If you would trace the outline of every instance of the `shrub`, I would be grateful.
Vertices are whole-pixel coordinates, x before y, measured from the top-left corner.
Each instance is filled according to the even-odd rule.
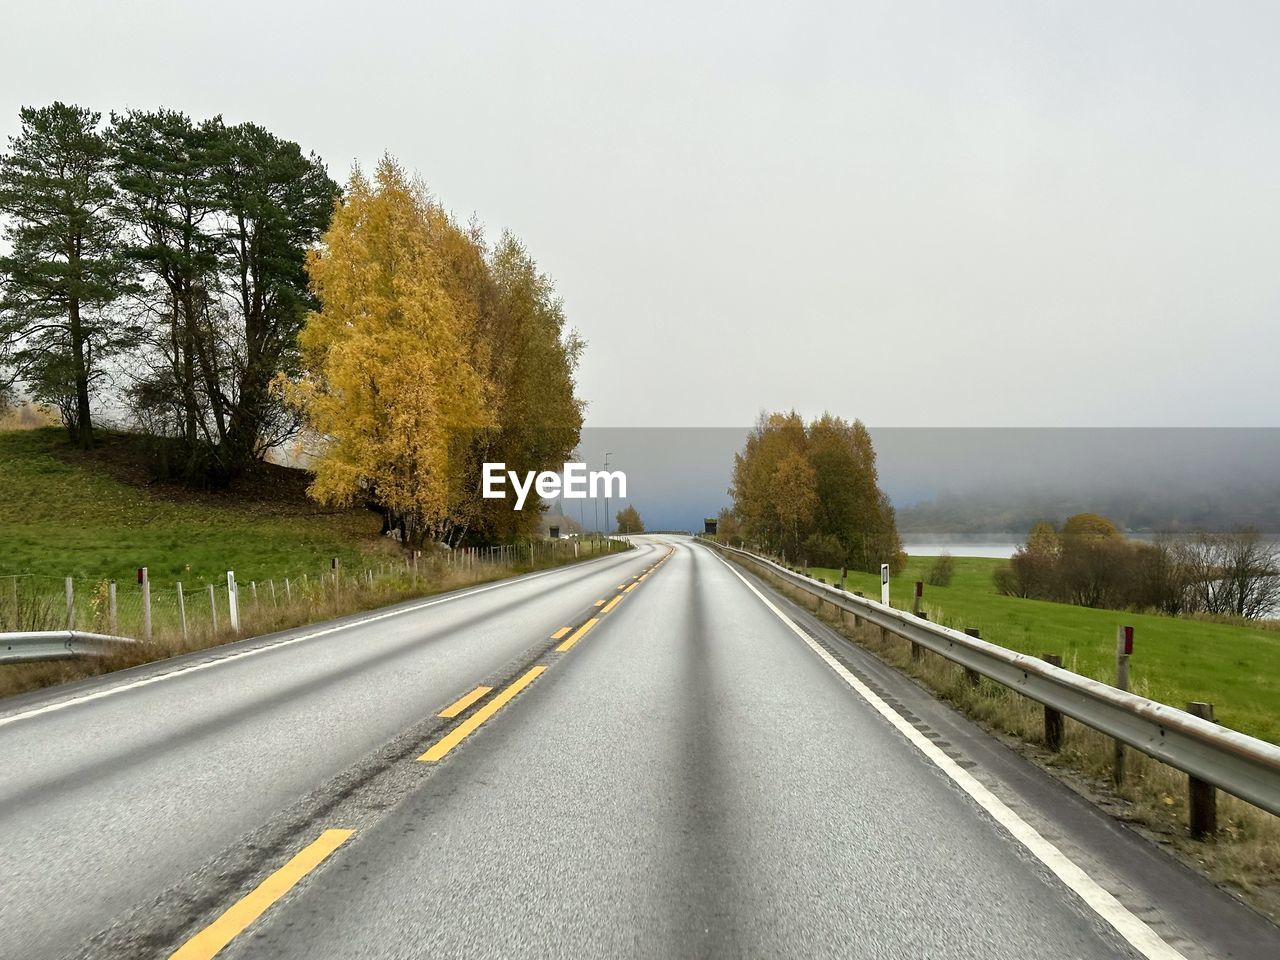
[[[955,570],[954,560],[950,554],[944,552],[935,559],[929,569],[926,579],[929,585],[944,587],[949,586],[953,578]]]

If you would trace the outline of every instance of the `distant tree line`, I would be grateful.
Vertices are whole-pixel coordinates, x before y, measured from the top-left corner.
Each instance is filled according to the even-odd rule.
[[[1275,615],[1280,601],[1280,556],[1275,545],[1254,529],[1162,537],[1151,543],[1126,538],[1112,521],[1095,513],[1073,515],[1059,528],[1046,521],[1036,523],[1007,566],[996,569],[996,586],[1003,594],[1067,602],[1090,607],[1159,611],[1171,615],[1203,613],[1253,619]]]
[[[724,538],[749,541],[798,563],[876,571],[887,561],[896,572],[906,562],[895,524],[894,509],[878,484],[875,454],[868,431],[860,421],[849,422],[826,414],[806,424],[797,413],[762,415],[748,436],[744,450],[735,456],[731,488],[733,506],[721,515],[717,533]]]
[[[1270,464],[1271,453],[1260,451],[1257,462],[1244,467],[1225,467],[1213,480],[1182,478],[1180,482],[1168,483],[1154,476],[1123,490],[1105,489],[1105,479],[1095,485],[1080,481],[1069,489],[1046,490],[1042,481],[1035,484],[1037,490],[1010,488],[983,492],[941,494],[934,500],[897,507],[898,527],[903,533],[933,536],[944,534],[989,535],[995,533],[1022,535],[1041,519],[1050,518],[1059,523],[1076,513],[1093,512],[1109,517],[1122,529],[1155,533],[1159,531],[1191,535],[1200,530],[1225,530],[1254,527],[1273,533],[1280,513],[1280,482]]]

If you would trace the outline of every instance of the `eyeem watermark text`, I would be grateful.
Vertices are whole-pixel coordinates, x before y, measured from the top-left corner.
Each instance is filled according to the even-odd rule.
[[[487,462],[483,464],[482,494],[485,499],[504,499],[507,493],[505,488],[508,480],[516,495],[514,509],[522,510],[530,491],[536,490],[537,495],[544,500],[559,497],[570,499],[600,498],[626,498],[626,477],[624,471],[588,471],[585,463],[564,463],[562,474],[551,471],[527,471],[523,478],[515,471],[507,471],[505,462]]]

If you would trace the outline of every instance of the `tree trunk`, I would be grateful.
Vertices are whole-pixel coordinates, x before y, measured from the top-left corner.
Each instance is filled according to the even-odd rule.
[[[74,384],[75,385],[77,418],[75,442],[83,451],[93,447],[93,439],[90,404],[88,389],[88,366],[85,355],[85,335],[81,322],[79,297],[72,296],[69,307],[69,314]]]

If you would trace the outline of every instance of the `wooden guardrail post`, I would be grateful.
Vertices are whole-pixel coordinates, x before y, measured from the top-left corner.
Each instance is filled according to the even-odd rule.
[[[1127,692],[1129,685],[1129,661],[1133,648],[1133,628],[1129,626],[1118,626],[1117,631],[1116,676],[1116,688]],[[1125,745],[1117,739],[1114,743],[1113,764],[1113,784],[1118,787],[1123,783],[1125,772]]]
[[[1217,791],[1213,784],[1201,780],[1193,776],[1188,777],[1189,796],[1189,822],[1190,834],[1193,839],[1202,840],[1210,837],[1217,831]],[[1186,711],[1196,717],[1214,722],[1214,709],[1212,703],[1202,702],[1189,702]]]
[[[966,680],[970,686],[975,688],[980,685],[981,678],[981,674],[974,670],[966,667],[964,671]],[[963,633],[976,639],[981,639],[980,628],[965,628]]]
[[[1063,743],[1064,727],[1064,719],[1062,714],[1057,710],[1046,705],[1044,711],[1045,742],[1048,749],[1054,752],[1059,751]],[[1042,658],[1048,663],[1061,668],[1062,660],[1060,655],[1045,653]]]

